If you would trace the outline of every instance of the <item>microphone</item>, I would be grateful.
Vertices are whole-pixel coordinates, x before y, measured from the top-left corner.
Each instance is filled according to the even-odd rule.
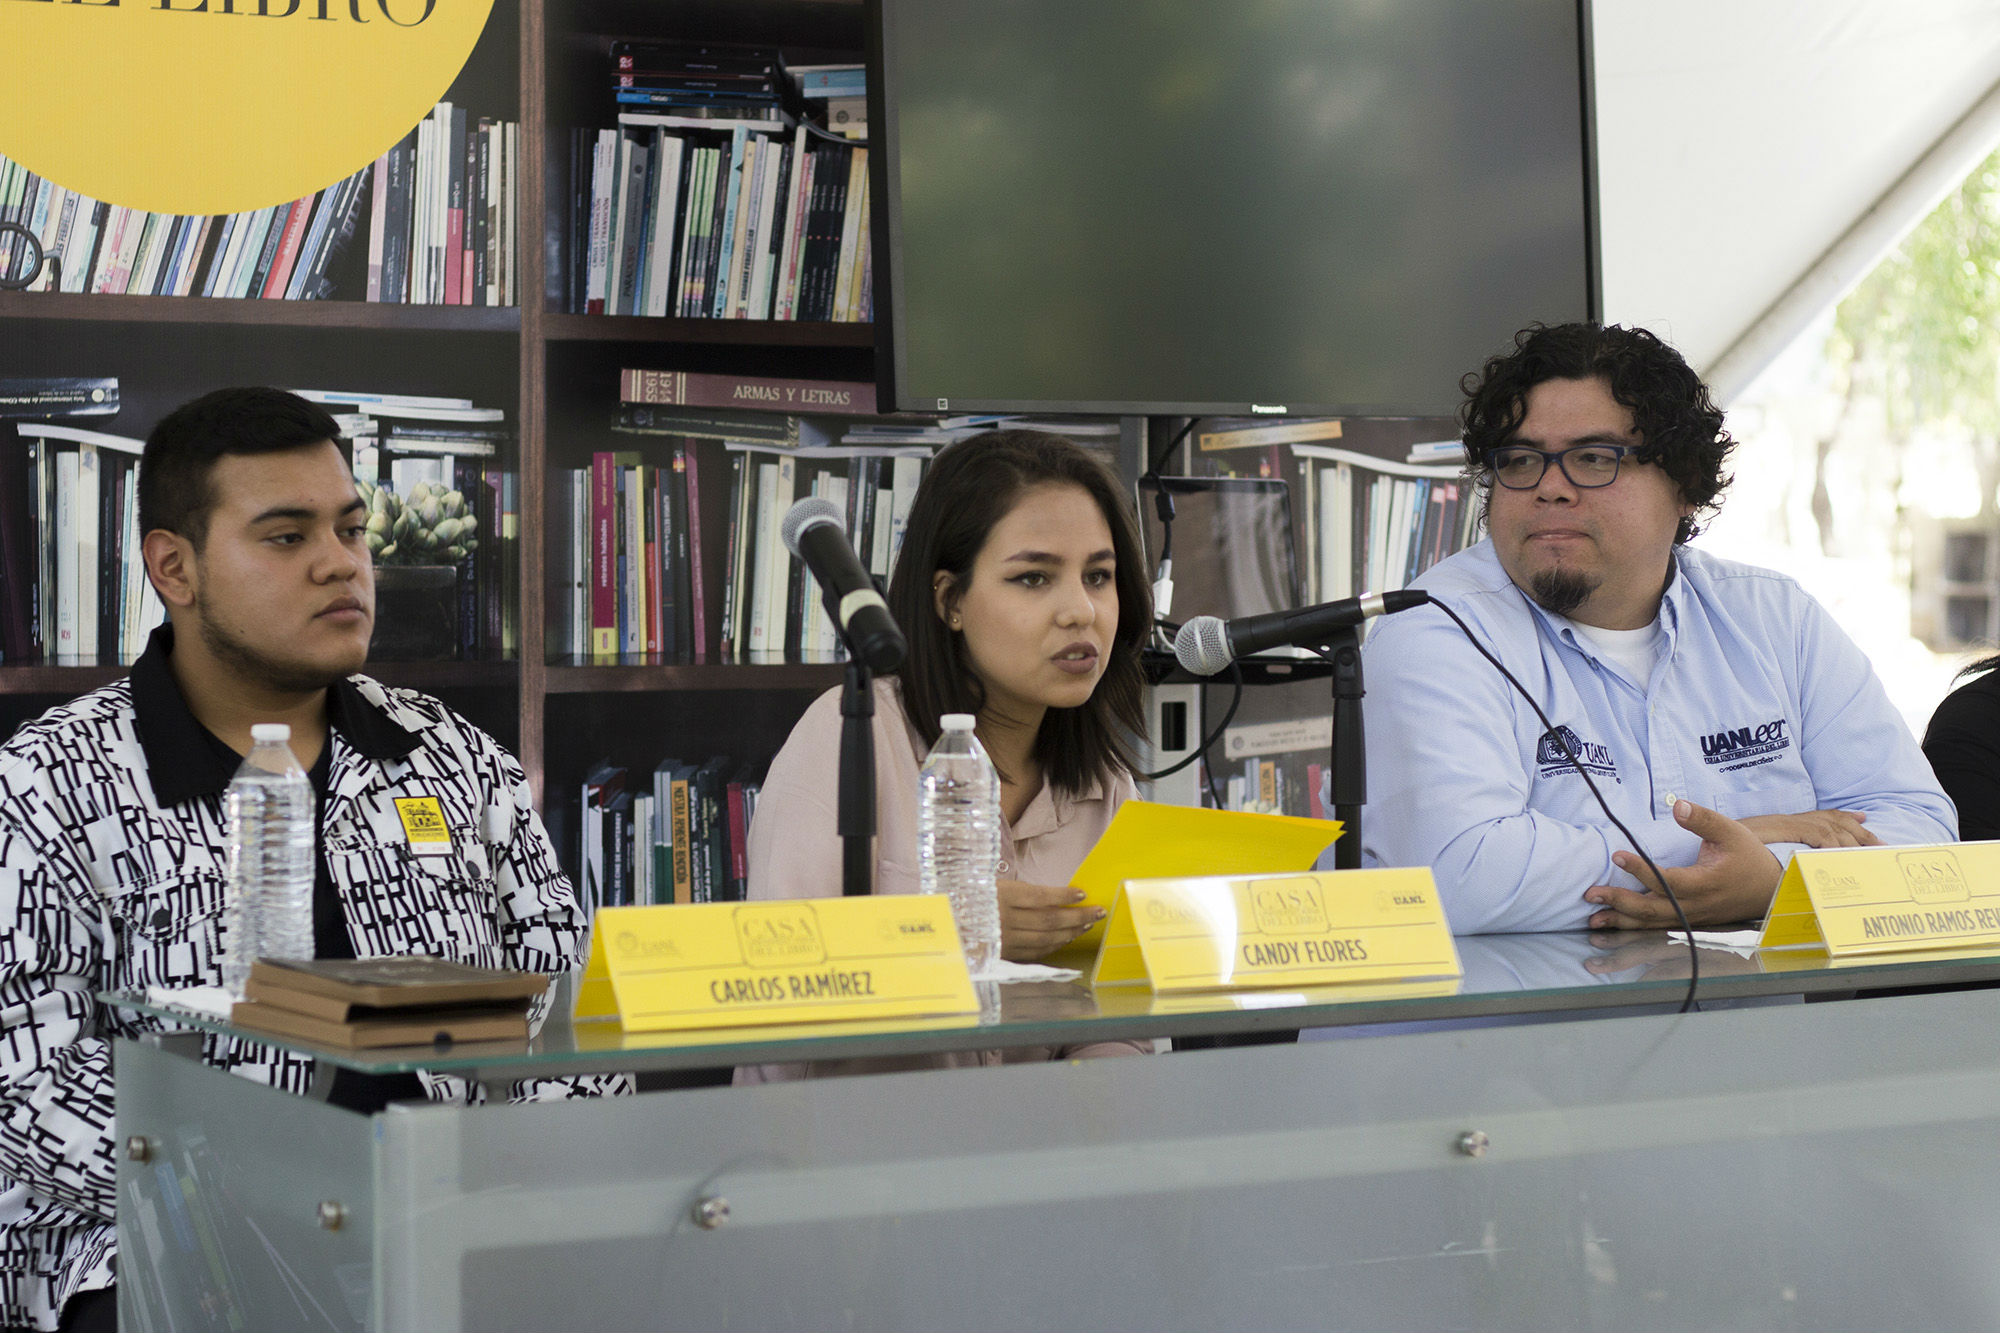
[[[1431,602],[1428,594],[1419,590],[1403,590],[1340,600],[1298,610],[1269,613],[1227,621],[1211,616],[1196,616],[1184,624],[1175,637],[1174,652],[1181,667],[1194,675],[1211,676],[1227,668],[1233,660],[1273,647],[1313,645],[1337,630],[1353,627],[1374,616],[1398,612]]]
[[[798,500],[783,517],[780,536],[789,551],[803,561],[827,595],[828,608],[854,656],[874,672],[887,672],[902,664],[907,650],[907,642],[846,536],[840,510],[823,497],[808,497]]]

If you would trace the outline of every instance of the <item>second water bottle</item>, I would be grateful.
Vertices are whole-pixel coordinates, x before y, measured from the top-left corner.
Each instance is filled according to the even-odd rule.
[[[976,977],[1001,957],[997,882],[1000,846],[1000,783],[994,767],[974,734],[975,718],[969,714],[949,714],[941,718],[942,733],[923,764],[920,776],[918,832],[920,881],[923,892],[948,894],[970,968]]]

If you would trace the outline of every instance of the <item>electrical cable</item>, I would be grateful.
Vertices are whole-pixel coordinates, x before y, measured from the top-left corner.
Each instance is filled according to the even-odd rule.
[[[1696,1012],[1696,994],[1699,978],[1698,948],[1693,938],[1692,927],[1679,900],[1655,863],[1628,827],[1612,811],[1597,785],[1561,733],[1539,704],[1520,682],[1479,639],[1449,605],[1433,597],[1430,603],[1449,617],[1481,655],[1492,664],[1531,708],[1544,728],[1543,737],[1553,741],[1582,778],[1606,816],[1625,838],[1643,862],[1673,908],[1689,946],[1690,976],[1680,1013]]]
[[[1232,660],[1230,667],[1233,690],[1230,704],[1215,728],[1203,738],[1196,749],[1166,769],[1151,773],[1134,774],[1136,780],[1152,782],[1176,774],[1199,759],[1204,761],[1204,771],[1210,796],[1215,808],[1223,808],[1215,783],[1213,765],[1206,762],[1207,750],[1221,737],[1236,715],[1243,696],[1244,684],[1240,665]],[[1170,622],[1161,621],[1162,626]]]

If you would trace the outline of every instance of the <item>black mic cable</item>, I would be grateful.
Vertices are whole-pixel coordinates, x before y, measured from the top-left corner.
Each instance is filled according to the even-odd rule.
[[[1698,947],[1694,941],[1692,927],[1680,902],[1654,861],[1628,827],[1612,811],[1597,785],[1555,725],[1532,695],[1482,642],[1450,606],[1433,596],[1430,603],[1449,617],[1473,646],[1508,682],[1529,705],[1544,728],[1543,738],[1552,740],[1583,779],[1605,815],[1626,839],[1645,865],[1675,911],[1690,950],[1690,973],[1686,995],[1678,1013],[1696,1012],[1696,994],[1699,978]]]

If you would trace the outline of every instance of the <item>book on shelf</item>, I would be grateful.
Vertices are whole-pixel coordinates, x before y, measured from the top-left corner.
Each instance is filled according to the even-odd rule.
[[[865,382],[817,380],[630,368],[620,371],[620,400],[629,404],[765,411],[801,415],[877,415],[875,384]]]
[[[795,414],[678,407],[670,405],[623,403],[611,425],[612,431],[630,434],[676,436],[713,440],[750,442],[783,448],[832,445],[840,440],[840,431]]]
[[[747,893],[747,836],[761,787],[763,765],[741,763],[723,755],[694,764],[671,756],[637,772],[602,761],[588,772],[578,796],[577,884],[584,886],[583,900],[589,913],[606,906],[657,905],[742,901]]]
[[[298,200],[220,218],[163,214],[95,201],[8,163],[0,171],[13,169],[28,191],[21,220],[54,259],[29,289],[112,295],[199,295],[245,298],[321,299],[334,294],[330,276],[352,238],[355,213],[362,190],[361,173]]]
[[[572,204],[565,214],[568,308],[582,313],[690,318],[791,319],[862,322],[872,318],[865,147],[815,140],[805,128],[745,116],[702,118],[679,108],[671,115],[623,114],[617,127],[574,133],[570,139]]]
[[[120,406],[120,386],[117,377],[38,377],[0,376],[0,417],[31,419],[53,417],[99,416],[116,414]]]
[[[1445,440],[1421,442],[1412,445],[1404,459],[1405,463],[1421,465],[1462,464],[1465,458],[1465,445],[1459,438]]]
[[[1339,448],[1293,445],[1298,477],[1295,487],[1295,519],[1301,519],[1308,538],[1303,562],[1308,603],[1405,588],[1429,567],[1475,541],[1480,517],[1477,497],[1456,466],[1407,464]]]
[[[101,655],[126,660],[136,657],[152,629],[164,620],[164,607],[146,581],[137,514],[137,468],[144,441],[47,421],[0,421],[0,609],[0,653],[10,660],[96,661]]]
[[[485,306],[515,304],[514,186],[518,138],[516,123],[470,117],[464,108],[444,102],[372,165],[299,200],[216,217],[170,215],[96,201],[49,181],[0,155],[0,200],[13,197],[12,208],[0,203],[0,221],[16,221],[30,230],[53,260],[29,289],[80,293],[292,300],[359,299],[375,302]]]
[[[809,574],[778,538],[783,512],[807,494],[828,498],[845,516],[849,533],[873,573],[887,580],[931,448],[919,443],[861,446],[783,446],[754,441],[713,441],[648,431],[637,449],[594,453],[590,467],[558,471],[550,510],[554,594],[547,617],[555,653],[610,663],[642,654],[672,662],[839,660],[843,649]]]
[[[1203,418],[1195,434],[1196,447],[1204,452],[1268,446],[1281,443],[1301,443],[1333,440],[1343,437],[1343,422],[1333,418],[1304,418],[1275,421],[1253,418]]]

